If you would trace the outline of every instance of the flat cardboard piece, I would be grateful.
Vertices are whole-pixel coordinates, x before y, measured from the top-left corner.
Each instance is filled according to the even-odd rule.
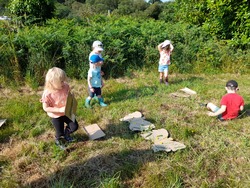
[[[94,140],[102,137],[106,135],[105,134],[100,128],[97,124],[93,124],[89,125],[85,127],[82,128],[86,131],[86,132],[88,135],[90,140]]]
[[[138,111],[134,111],[136,112],[131,113],[120,119],[120,121],[130,121],[134,118],[141,118],[142,117],[142,113]]]
[[[133,131],[145,131],[150,130],[155,128],[154,124],[150,123],[152,122],[147,121],[142,118],[134,118],[130,120],[130,122],[129,129]]]
[[[0,119],[0,127],[5,123],[7,119]]]
[[[182,89],[180,89],[180,90],[188,94],[193,95],[197,94],[196,91],[190,89],[186,87]]]
[[[68,94],[65,110],[65,115],[73,121],[75,121],[76,112],[77,108],[77,102],[74,96],[70,91]]]
[[[190,95],[186,93],[182,93],[174,92],[175,93],[170,93],[171,96],[176,97],[181,97],[186,98],[190,97]]]

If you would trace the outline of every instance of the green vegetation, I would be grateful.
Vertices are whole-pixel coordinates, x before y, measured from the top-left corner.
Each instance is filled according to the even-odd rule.
[[[91,187],[105,188],[140,187],[146,188],[179,187],[247,187],[250,183],[249,168],[250,143],[249,130],[249,117],[244,116],[239,119],[222,123],[206,115],[206,109],[199,106],[199,102],[211,102],[219,104],[220,97],[224,94],[224,86],[227,80],[236,78],[240,87],[239,93],[245,98],[246,108],[250,108],[250,98],[249,94],[250,80],[249,76],[250,70],[250,3],[245,0],[216,1],[198,0],[177,0],[164,3],[157,0],[146,1],[142,0],[15,0],[0,0],[0,14],[8,16],[11,20],[0,20],[0,118],[7,118],[7,123],[0,128],[0,187],[8,188],[19,187]],[[54,130],[39,101],[43,88],[45,72],[53,66],[57,66],[64,69],[70,79],[70,83],[79,103],[77,118],[81,128],[73,135],[78,141],[69,145],[67,151],[61,151],[54,143]],[[188,148],[176,152],[166,153],[153,153],[150,142],[143,140],[139,134],[130,131],[127,124],[118,120],[133,111],[141,111],[149,121],[155,124],[156,128],[166,128],[173,138],[185,144]],[[105,87],[102,91],[106,102],[110,104],[107,108],[101,108],[95,103],[93,109],[87,109],[83,107],[87,92],[88,56],[93,40],[101,40],[104,44],[104,55],[105,62],[102,68],[105,73]],[[159,85],[157,68],[159,56],[156,46],[166,39],[170,39],[175,48],[171,57],[170,76],[170,86]],[[98,141],[89,141],[82,127],[96,122],[106,132],[106,137]],[[184,87],[188,87],[196,91],[199,95],[186,98],[173,97],[169,94]]]
[[[180,0],[164,3],[157,1],[151,1],[147,3],[141,0],[133,1],[59,1],[55,4],[51,1],[31,1],[18,0],[12,2],[7,6],[7,1],[0,1],[12,14],[12,21],[0,21],[0,29],[0,75],[1,85],[12,82],[15,86],[26,83],[35,88],[43,84],[43,76],[49,67],[56,66],[63,68],[71,78],[81,79],[86,77],[88,66],[88,55],[91,49],[91,45],[94,40],[101,40],[105,46],[104,58],[105,62],[103,69],[106,73],[106,78],[115,78],[126,75],[126,72],[132,69],[152,68],[157,63],[159,56],[156,46],[165,39],[169,39],[173,42],[175,49],[172,58],[174,72],[183,73],[238,73],[242,74],[249,73],[250,59],[249,55],[250,33],[249,28],[249,4],[244,1],[232,1],[228,2],[220,1],[213,3],[201,0],[197,2]],[[35,3],[50,7],[44,12],[38,9],[46,10]],[[58,11],[67,9],[68,15]],[[108,15],[107,10],[112,10]]]
[[[244,116],[233,121],[221,122],[212,117],[206,115],[207,110],[199,105],[200,102],[212,102],[218,104],[221,96],[225,93],[224,86],[226,81],[230,79],[237,79],[240,88],[239,92],[245,99],[245,108],[249,109],[250,97],[249,92],[250,80],[248,75],[218,74],[214,76],[203,75],[177,74],[171,73],[170,81],[171,85],[167,87],[158,83],[157,65],[152,71],[134,71],[128,76],[115,79],[111,78],[107,80],[103,93],[105,99],[110,105],[102,109],[98,104],[94,104],[94,109],[83,108],[84,100],[87,95],[86,83],[72,79],[70,83],[79,103],[77,119],[80,125],[79,129],[74,135],[77,141],[69,145],[67,151],[62,151],[54,145],[54,130],[47,115],[43,110],[39,101],[42,89],[33,90],[27,87],[21,87],[17,90],[13,89],[1,88],[0,107],[0,117],[8,119],[6,124],[0,129],[1,147],[0,159],[1,169],[1,179],[0,187],[106,187],[158,187],[248,187],[250,179],[248,171],[250,167],[248,162],[250,147],[249,117]],[[174,139],[185,144],[188,148],[175,152],[167,153],[163,152],[153,153],[150,142],[143,139],[140,135],[129,130],[127,123],[118,121],[119,119],[137,110],[141,111],[150,122],[154,123],[157,129],[166,128]],[[89,141],[87,136],[82,127],[96,122],[106,133],[106,137],[98,141]],[[199,93],[189,98],[174,97],[169,94],[187,86]]]

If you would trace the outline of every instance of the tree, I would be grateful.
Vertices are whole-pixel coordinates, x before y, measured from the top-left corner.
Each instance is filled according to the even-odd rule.
[[[9,1],[10,0],[0,0],[0,15],[4,13],[5,11],[5,7],[8,5]]]
[[[14,0],[10,2],[9,8],[10,12],[20,18],[21,18],[21,20],[27,23],[42,22],[53,17],[53,15],[55,8],[55,1],[53,0]]]
[[[235,42],[239,39],[237,43],[240,45],[249,45],[250,39],[250,2],[247,0],[218,0],[214,1],[202,0],[175,0],[173,5],[174,11],[174,20],[186,22],[195,25],[202,27],[209,33],[214,36],[218,39],[229,40],[234,39]]]

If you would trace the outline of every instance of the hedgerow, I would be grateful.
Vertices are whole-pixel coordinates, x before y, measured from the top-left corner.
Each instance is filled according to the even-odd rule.
[[[88,69],[88,55],[90,52],[93,41],[98,40],[102,41],[105,49],[103,54],[105,61],[103,68],[106,77],[119,77],[124,75],[128,69],[149,68],[157,66],[159,55],[157,49],[157,45],[166,39],[171,39],[175,48],[172,57],[172,67],[170,71],[192,73],[196,73],[233,72],[247,73],[249,68],[250,60],[248,50],[235,49],[229,41],[218,41],[210,36],[210,34],[200,27],[184,23],[173,23],[150,19],[144,20],[126,16],[127,17],[104,16],[99,15],[89,19],[77,19],[68,20],[64,19],[60,20],[55,19],[47,20],[46,24],[42,26],[32,25],[34,26],[17,27],[15,23],[1,22],[0,33],[1,34],[0,43],[1,79],[2,83],[6,83],[10,80],[20,83],[24,81],[32,83],[36,86],[43,84],[44,76],[47,70],[54,65],[64,69],[69,77],[80,79],[86,78]]]

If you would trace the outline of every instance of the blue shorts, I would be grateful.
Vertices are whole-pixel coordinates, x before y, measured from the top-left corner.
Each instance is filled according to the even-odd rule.
[[[218,115],[217,117],[220,121],[224,121],[223,117],[222,119],[222,114]],[[216,112],[221,108],[217,107],[215,107],[217,108],[212,112]]]
[[[159,65],[158,70],[158,72],[164,72],[168,71],[169,67],[169,65]]]

